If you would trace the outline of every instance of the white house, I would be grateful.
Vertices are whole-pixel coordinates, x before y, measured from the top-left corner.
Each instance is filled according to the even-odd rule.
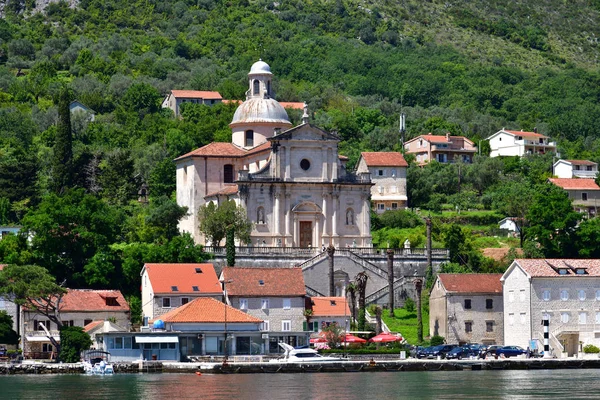
[[[408,165],[401,153],[397,152],[362,152],[358,162],[357,173],[369,173],[374,184],[371,188],[371,199],[377,212],[381,213],[387,210],[391,210],[404,209],[407,205],[406,173]]]
[[[600,205],[600,188],[593,179],[567,178],[550,178],[548,181],[566,191],[572,201],[573,207],[576,211],[586,214],[590,217],[596,216],[598,208]]]
[[[543,332],[542,319],[549,318],[550,346],[558,357],[574,356],[581,352],[583,346],[590,344],[600,347],[600,259],[516,259],[502,276],[504,309],[504,342],[508,345],[517,345],[525,348],[533,344],[537,347],[543,345]]]
[[[85,105],[77,100],[75,100],[70,103],[69,108],[72,115],[83,115],[86,120],[90,121],[94,121],[95,119],[95,111]]]
[[[504,128],[487,138],[491,150],[490,157],[507,156],[523,156],[529,154],[543,154],[547,152],[556,152],[556,142],[549,142],[549,137],[538,133],[536,131],[532,132],[517,131],[505,130]]]
[[[588,178],[595,179],[598,174],[598,164],[594,162],[586,160],[563,160],[561,159],[553,164],[553,174],[558,178]]]
[[[141,271],[142,307],[144,325],[150,320],[154,319],[198,297],[213,297],[217,299],[223,299],[223,292],[212,264],[206,263],[146,263]]]

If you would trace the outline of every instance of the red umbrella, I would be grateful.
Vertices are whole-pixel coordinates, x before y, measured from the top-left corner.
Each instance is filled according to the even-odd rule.
[[[386,333],[382,333],[369,339],[370,342],[381,343],[385,343],[398,341],[402,341],[403,339],[401,335],[397,334]]]
[[[311,344],[318,343],[326,343],[327,341],[327,339],[323,337],[319,336],[319,337],[309,339]]]
[[[346,335],[343,341],[346,343],[366,343],[367,341],[367,340],[353,335],[351,334],[346,334]]]

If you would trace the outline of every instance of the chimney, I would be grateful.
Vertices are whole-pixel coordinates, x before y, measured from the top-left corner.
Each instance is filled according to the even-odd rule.
[[[537,133],[537,127],[534,127],[533,132],[536,133]]]
[[[450,132],[446,133],[446,140],[449,141],[450,133],[448,133]]]

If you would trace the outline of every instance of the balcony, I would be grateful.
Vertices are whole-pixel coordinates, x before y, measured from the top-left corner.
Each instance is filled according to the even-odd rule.
[[[589,171],[577,170],[573,170],[572,173],[573,173],[573,177],[580,178],[589,178],[593,179],[597,176],[598,172],[599,171]]]

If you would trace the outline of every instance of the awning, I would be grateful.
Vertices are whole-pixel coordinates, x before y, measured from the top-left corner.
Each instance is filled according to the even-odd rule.
[[[178,343],[179,341],[178,336],[165,336],[154,335],[150,336],[135,336],[135,339],[136,343]]]
[[[29,342],[50,342],[50,340],[48,337],[44,336],[26,336],[26,340]],[[60,337],[52,337],[58,342],[60,342]]]

